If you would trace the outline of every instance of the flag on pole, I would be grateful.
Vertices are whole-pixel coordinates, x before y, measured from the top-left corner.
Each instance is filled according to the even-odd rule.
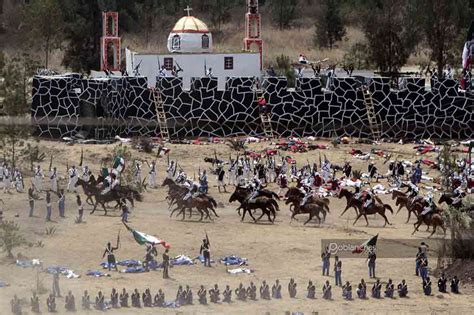
[[[119,173],[122,173],[124,171],[125,167],[125,161],[123,157],[121,156],[117,156],[114,158],[113,169],[115,170]]]
[[[156,245],[161,244],[164,248],[168,248],[167,249],[171,247],[171,245],[162,240],[161,240],[154,236],[133,229],[126,224],[124,222],[124,224],[127,229],[127,230],[131,232],[135,240],[138,244],[142,245],[146,243]]]
[[[371,248],[375,247],[377,242],[378,236],[378,234],[371,238],[355,248],[352,252],[354,254],[358,254],[362,253],[370,248]]]

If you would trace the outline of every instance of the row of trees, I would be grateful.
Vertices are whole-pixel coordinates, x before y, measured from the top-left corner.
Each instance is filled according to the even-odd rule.
[[[410,56],[421,47],[427,47],[432,61],[436,63],[439,71],[448,63],[456,63],[461,50],[466,28],[474,11],[466,7],[465,1],[456,0],[259,0],[263,13],[280,29],[295,27],[313,19],[315,25],[314,44],[320,47],[331,49],[346,36],[346,29],[349,25],[359,28],[365,33],[365,41],[357,45],[351,55],[361,55],[365,53],[365,60],[359,64],[369,63],[385,72],[398,71],[407,61]],[[42,64],[48,68],[50,52],[60,47],[65,51],[63,65],[74,71],[87,71],[99,68],[99,41],[101,34],[101,10],[117,10],[120,15],[120,28],[122,33],[138,34],[144,37],[147,46],[152,34],[165,25],[170,25],[178,16],[182,16],[184,7],[192,5],[197,14],[209,21],[215,33],[220,35],[221,27],[231,19],[233,13],[241,15],[245,9],[243,0],[94,0],[31,0],[28,4],[23,6],[23,28],[28,38],[24,41],[31,46],[40,48],[43,53]]]
[[[321,47],[332,48],[336,42],[342,40],[346,33],[346,27],[349,16],[363,31],[367,40],[363,43],[358,43],[351,54],[366,52],[365,58],[383,72],[396,72],[405,64],[410,56],[419,46],[428,47],[431,62],[435,63],[440,74],[447,63],[458,64],[460,58],[466,31],[474,12],[474,8],[469,8],[465,1],[455,0],[320,0],[321,8],[316,19],[315,43]]]

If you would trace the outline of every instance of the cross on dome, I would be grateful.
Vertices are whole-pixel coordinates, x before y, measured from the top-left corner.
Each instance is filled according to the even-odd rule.
[[[186,9],[183,10],[186,11],[187,11],[187,15],[190,16],[190,11],[192,11],[192,8],[189,7],[189,4],[186,8]]]

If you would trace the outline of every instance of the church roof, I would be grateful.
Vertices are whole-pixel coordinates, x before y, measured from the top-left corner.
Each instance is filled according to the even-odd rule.
[[[185,16],[180,19],[177,22],[171,32],[172,33],[210,33],[206,24],[200,20],[192,16]]]

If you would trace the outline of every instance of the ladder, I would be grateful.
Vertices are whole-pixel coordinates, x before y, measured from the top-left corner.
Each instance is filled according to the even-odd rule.
[[[372,95],[367,87],[366,89],[362,89],[364,103],[366,108],[366,111],[370,129],[374,140],[376,140],[380,139],[381,134],[377,120],[377,115],[376,117],[373,101]]]
[[[264,134],[266,138],[273,138],[273,131],[271,121],[271,114],[267,112],[267,113],[264,112],[260,110],[260,105],[258,105],[260,113],[260,117]],[[256,93],[256,101],[258,102],[259,99],[263,97],[263,90],[257,88]]]
[[[169,134],[166,117],[164,109],[162,97],[161,93],[159,89],[153,88],[155,89],[152,89],[155,106],[157,120],[160,131],[160,135],[164,142],[165,141],[169,141],[170,139]]]

